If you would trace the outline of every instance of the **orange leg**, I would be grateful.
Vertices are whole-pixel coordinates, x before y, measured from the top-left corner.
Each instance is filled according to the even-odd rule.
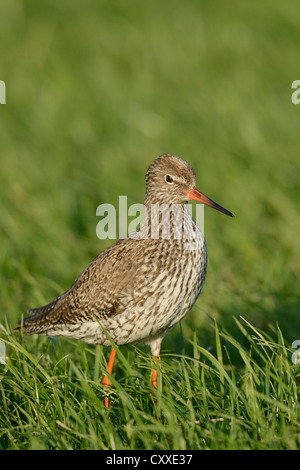
[[[157,372],[154,368],[152,371],[152,382],[153,388],[154,386],[157,390]]]
[[[152,386],[156,389],[158,388],[157,373],[157,371],[153,366],[152,371]],[[153,356],[153,365],[155,365],[159,360],[159,356],[155,356],[154,358]],[[154,403],[157,408],[157,402],[155,398],[154,399]],[[155,411],[154,414],[154,415],[156,419],[158,419]],[[152,392],[149,393],[152,395]]]
[[[159,364],[160,357],[158,356],[153,356],[152,360],[153,364],[152,371],[152,383],[153,387],[157,389],[158,385],[157,378],[157,371],[154,367],[158,362]]]
[[[116,353],[116,350],[114,349],[111,350],[110,358],[108,364],[108,372],[111,376]],[[111,380],[110,382],[107,376],[104,376],[103,381],[103,386],[107,388],[112,385],[112,384]],[[105,397],[105,407],[110,407],[110,403],[109,402],[108,397]]]

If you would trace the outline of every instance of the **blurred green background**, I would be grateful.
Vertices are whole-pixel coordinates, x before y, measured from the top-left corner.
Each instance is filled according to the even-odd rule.
[[[209,254],[208,272],[203,292],[189,316],[169,334],[163,345],[164,350],[180,351],[195,330],[205,348],[213,341],[212,317],[234,332],[233,316],[242,315],[258,328],[272,329],[277,321],[289,342],[300,338],[299,245],[300,106],[291,103],[291,83],[299,77],[299,3],[295,1],[212,2],[207,0],[138,1],[2,0],[0,7],[0,79],[6,82],[6,105],[0,105],[0,247],[1,277],[0,281],[1,321],[6,318],[13,327],[26,308],[42,305],[66,290],[90,261],[112,241],[96,238],[96,207],[103,202],[118,205],[119,195],[127,195],[129,204],[143,201],[146,169],[153,159],[165,152],[181,156],[195,168],[198,188],[236,215],[233,220],[209,208],[205,208],[205,233]]]

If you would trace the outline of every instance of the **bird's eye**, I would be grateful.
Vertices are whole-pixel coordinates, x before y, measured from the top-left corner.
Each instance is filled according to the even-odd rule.
[[[169,175],[167,174],[165,177],[166,182],[170,184],[173,183],[173,178]]]

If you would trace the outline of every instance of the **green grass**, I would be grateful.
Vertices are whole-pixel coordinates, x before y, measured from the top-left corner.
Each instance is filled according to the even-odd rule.
[[[72,352],[67,353],[59,341],[49,338],[36,338],[34,352],[30,352],[25,341],[21,342],[12,335],[6,338],[9,360],[1,368],[0,392],[2,399],[2,412],[0,416],[1,448],[28,449],[148,449],[156,450],[175,449],[298,449],[300,433],[300,408],[298,400],[297,367],[291,364],[290,351],[285,345],[279,326],[275,339],[258,330],[243,319],[235,321],[251,347],[246,349],[227,332],[216,325],[217,355],[199,345],[196,334],[191,342],[193,354],[189,356],[181,354],[163,354],[161,359],[158,390],[155,396],[150,386],[151,359],[141,348],[118,350],[118,365],[112,377],[113,385],[110,390],[111,409],[107,411],[104,406],[105,391],[102,385],[102,377],[106,369],[105,356],[100,346],[77,345],[76,363]],[[239,368],[235,365],[231,358],[232,349],[240,355]],[[70,340],[71,352],[76,345]]]
[[[275,449],[299,448],[299,408],[297,396],[299,367],[292,364],[290,344],[300,339],[299,310],[300,246],[299,185],[300,107],[291,103],[291,83],[299,77],[299,30],[296,1],[232,2],[187,0],[169,2],[128,0],[124,2],[51,0],[2,1],[0,9],[0,79],[6,82],[6,105],[0,105],[0,339],[6,342],[7,363],[0,366],[0,448],[156,449],[160,448]],[[206,208],[205,212],[205,234],[210,258],[204,290],[188,317],[163,340],[157,421],[154,417],[153,398],[149,395],[151,359],[147,348],[133,346],[120,348],[111,391],[113,406],[109,414],[104,410],[102,382],[109,350],[77,342],[11,333],[26,309],[47,303],[68,288],[83,268],[111,242],[96,239],[96,207],[103,202],[117,205],[119,195],[128,195],[128,204],[143,202],[145,170],[154,158],[165,151],[185,158],[196,170],[198,188],[235,214],[235,220]]]

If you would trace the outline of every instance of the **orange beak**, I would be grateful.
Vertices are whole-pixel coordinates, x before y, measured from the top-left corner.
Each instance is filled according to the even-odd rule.
[[[229,211],[218,204],[208,197],[202,193],[195,187],[190,191],[186,191],[184,192],[188,195],[189,199],[192,199],[207,205],[231,217],[234,217],[234,214]]]

